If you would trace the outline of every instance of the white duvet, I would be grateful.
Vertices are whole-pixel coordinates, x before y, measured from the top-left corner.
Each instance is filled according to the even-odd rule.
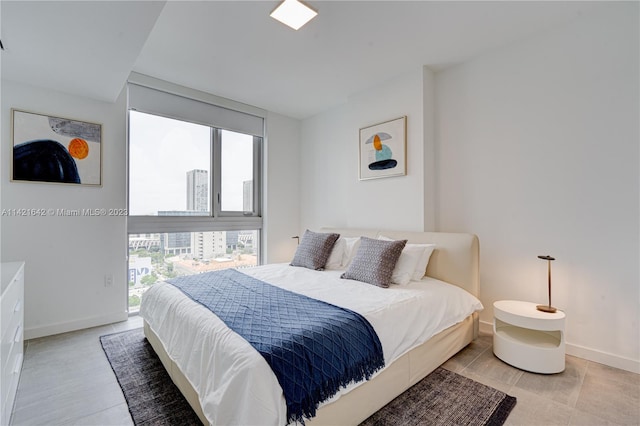
[[[203,411],[209,422],[216,425],[286,425],[286,405],[281,387],[267,362],[248,342],[231,330],[208,309],[186,297],[181,291],[166,283],[156,284],[143,295],[140,313],[161,341],[172,359],[179,367],[198,393]],[[352,280],[339,279],[342,271],[316,271],[284,264],[271,264],[242,270],[242,272],[274,285],[357,312],[365,317],[374,328],[382,344],[386,365],[443,330],[461,321],[474,312],[483,308],[479,300],[467,292],[455,286],[427,277],[420,281],[412,281],[408,285],[383,288]],[[354,385],[340,392],[345,393],[352,389]]]

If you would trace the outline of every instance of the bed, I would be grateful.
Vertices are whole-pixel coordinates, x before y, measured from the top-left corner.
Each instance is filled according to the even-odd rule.
[[[385,355],[385,367],[368,380],[348,386],[320,405],[314,417],[306,421],[306,425],[356,425],[426,376],[478,336],[478,312],[483,307],[477,299],[479,288],[479,244],[476,235],[459,233],[383,231],[366,229],[323,228],[319,232],[340,234],[343,238],[366,237],[374,239],[407,240],[407,244],[435,244],[429,259],[425,277],[420,280],[412,280],[405,286],[394,286],[384,289],[351,280],[340,279],[341,270],[314,271],[287,265],[268,265],[247,270],[247,274],[269,283],[282,286],[292,291],[310,292],[310,296],[362,313],[380,336]],[[173,380],[204,424],[285,424],[287,419],[282,392],[275,377],[258,352],[208,310],[187,297],[180,298],[180,291],[162,282],[149,296],[145,295],[141,308],[146,336]],[[426,325],[424,310],[438,311],[443,302],[433,303],[435,297],[424,290],[476,296],[450,311],[457,311],[455,319],[446,309],[435,322]],[[398,301],[396,305],[381,303],[384,308],[372,308],[360,299],[383,302],[385,298]],[[410,308],[407,303],[415,299],[430,301],[428,307]],[[396,309],[392,325],[380,311]],[[339,286],[348,290],[346,295],[338,296]],[[300,287],[301,280],[311,283]]]

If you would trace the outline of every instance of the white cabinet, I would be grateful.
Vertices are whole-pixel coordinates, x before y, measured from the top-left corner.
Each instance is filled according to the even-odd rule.
[[[0,351],[0,365],[1,371],[0,382],[0,400],[1,404],[0,419],[0,425],[8,425],[10,420],[23,361],[24,290],[24,262],[8,262],[0,264],[1,278],[0,311],[1,344]]]
[[[539,311],[534,303],[519,301],[506,300],[494,302],[494,310],[493,349],[496,356],[510,365],[532,372],[549,374],[562,372],[565,368],[565,340],[564,336],[565,314],[561,311],[550,313]]]

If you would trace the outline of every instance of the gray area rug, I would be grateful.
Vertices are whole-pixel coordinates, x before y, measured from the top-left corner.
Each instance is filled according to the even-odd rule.
[[[449,425],[453,426],[468,425],[498,426],[503,424],[516,403],[516,398],[442,368],[438,368],[423,380],[408,390],[363,422],[360,426],[387,425]],[[201,425],[200,421],[172,381],[153,349],[144,336],[142,328],[100,337],[101,343],[126,399],[134,423],[141,426],[160,425]]]
[[[186,426],[202,424],[197,416],[173,382],[153,349],[144,336],[142,328],[108,335],[100,337],[101,344],[125,397],[134,424],[140,426],[181,425]]]
[[[473,425],[499,426],[504,424],[509,414],[516,403],[516,398],[490,387],[445,369],[438,368],[422,380],[389,403],[384,407],[364,421],[360,426],[397,425],[409,426],[426,425],[450,426]]]

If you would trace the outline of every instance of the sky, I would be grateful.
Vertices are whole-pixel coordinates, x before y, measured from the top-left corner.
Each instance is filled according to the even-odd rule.
[[[133,111],[130,114],[129,159],[129,215],[156,215],[159,210],[186,210],[186,196],[187,172],[196,169],[207,170],[211,177],[211,156],[210,127]],[[222,131],[222,156],[223,160],[222,193],[225,208],[235,211],[242,211],[243,198],[242,181],[252,180],[253,172],[252,158],[253,147],[253,136],[227,131]]]

